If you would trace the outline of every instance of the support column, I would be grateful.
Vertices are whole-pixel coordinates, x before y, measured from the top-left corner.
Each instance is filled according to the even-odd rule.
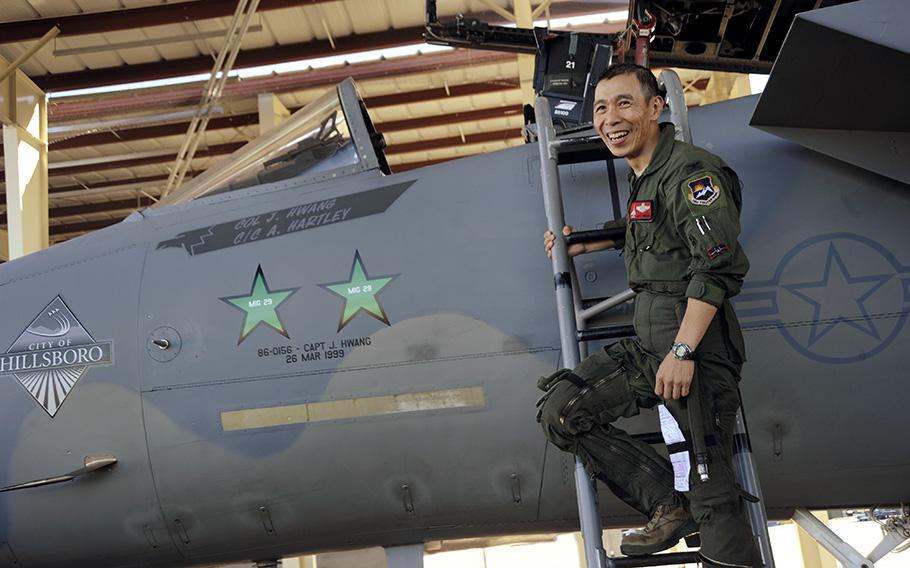
[[[422,543],[419,544],[396,546],[384,548],[388,564],[388,568],[423,568],[424,564],[425,545]]]
[[[798,540],[804,564],[804,568],[837,568],[837,563],[834,557],[804,530],[797,525]],[[811,511],[811,514],[827,526],[829,523],[829,516],[827,511]]]
[[[282,122],[290,116],[290,112],[274,93],[262,93],[258,95],[259,129],[260,136],[264,134]]]
[[[4,261],[8,261],[9,259],[8,234],[6,230],[0,230],[0,260]]]
[[[8,232],[8,256],[12,259],[46,248],[48,244],[48,177],[47,114],[45,94],[18,69],[0,88],[0,120],[3,124],[3,136]],[[0,60],[0,68],[5,68],[7,62]]]
[[[533,85],[535,62],[535,56],[531,55],[518,55],[518,65],[521,93],[522,91],[522,103],[525,104],[533,105],[535,96]],[[530,29],[534,26],[530,0],[514,0],[514,4],[515,20],[518,27]]]
[[[712,72],[702,100],[702,105],[718,102],[749,95],[751,94],[751,88],[747,74],[743,74],[722,72]]]

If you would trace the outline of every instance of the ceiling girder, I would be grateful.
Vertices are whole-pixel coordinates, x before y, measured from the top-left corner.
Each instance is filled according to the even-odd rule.
[[[55,218],[106,212],[129,209],[133,210],[150,205],[153,200],[146,196],[139,196],[138,198],[76,205],[50,208],[48,212],[49,217]],[[6,224],[7,220],[6,212],[0,214],[0,224]]]
[[[49,226],[49,235],[54,236],[56,235],[87,232],[101,229],[117,223],[123,220],[127,215],[117,218],[64,224],[53,225]]]
[[[448,52],[312,70],[308,71],[250,78],[229,84],[225,89],[224,99],[255,96],[261,93],[280,93],[335,85],[350,76],[357,81],[429,72],[473,65],[513,62],[515,58],[511,54],[489,51],[478,53],[462,50]],[[200,84],[127,94],[119,94],[89,99],[51,101],[48,106],[49,120],[53,122],[100,116],[112,116],[134,112],[137,108],[145,110],[198,104],[200,100]],[[378,106],[366,99],[365,102],[372,107]],[[510,82],[506,81],[498,90],[502,90]],[[444,93],[445,89],[436,89]]]
[[[185,133],[189,122],[181,122],[109,131],[99,132],[72,137],[58,142],[51,142],[49,150],[53,151],[84,147],[93,147],[105,144],[111,144],[181,135]],[[490,108],[393,121],[379,122],[375,126],[379,132],[389,132],[444,125],[476,120],[481,120],[521,114],[522,110],[521,104],[512,106]],[[258,113],[248,113],[215,118],[209,122],[207,130],[214,130],[236,128],[258,124]],[[429,97],[415,96],[410,102],[433,100]],[[298,111],[299,107],[289,109],[292,113]]]
[[[167,180],[168,174],[156,175],[119,179],[65,186],[49,187],[49,194],[64,193],[78,191],[88,191],[113,187],[132,185],[138,186],[145,184],[158,182]],[[187,177],[194,177],[203,172],[199,171],[192,171],[187,173]],[[0,195],[6,195],[1,190]]]
[[[176,153],[120,160],[116,160],[99,163],[87,164],[49,169],[48,175],[52,178],[106,170],[128,168],[173,161],[176,156]],[[213,145],[196,152],[196,158],[210,157],[229,154],[243,146],[247,142],[233,142],[223,144]],[[0,179],[4,176],[6,172],[0,171]]]
[[[237,6],[237,0],[195,0],[183,2],[99,12],[6,22],[0,23],[0,43],[10,43],[37,39],[55,25],[60,27],[62,37],[111,32],[154,26],[180,23],[231,16]],[[322,3],[334,0],[262,0],[258,11],[268,11]]]
[[[522,128],[511,128],[508,129],[470,134],[463,136],[446,137],[392,145],[385,150],[386,154],[391,155],[410,152],[416,152],[464,145],[507,140],[521,138],[522,134]]]

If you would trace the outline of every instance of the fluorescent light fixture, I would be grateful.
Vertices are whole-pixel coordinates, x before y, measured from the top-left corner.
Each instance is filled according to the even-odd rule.
[[[421,54],[449,51],[451,47],[421,43],[389,48],[365,51],[249,68],[232,70],[228,76],[246,78],[314,69],[410,56]],[[210,73],[205,73],[173,78],[48,93],[48,99],[60,99],[68,97],[103,94],[207,81]],[[627,10],[619,10],[586,15],[553,19],[549,20],[549,28],[567,28],[608,23],[617,23],[626,21],[628,14]],[[548,26],[547,20],[536,20],[533,25],[541,27]],[[516,24],[506,24],[507,27],[516,27]]]
[[[279,74],[314,69],[388,59],[411,56],[422,54],[450,51],[454,48],[423,43],[383,49],[372,50],[292,62],[241,69],[233,71],[229,75],[245,78],[274,74]]]
[[[410,56],[421,54],[451,51],[451,47],[422,43],[389,48],[365,51],[277,64],[232,70],[228,75],[232,77],[248,78],[274,74],[280,74],[314,69]],[[180,77],[107,86],[48,93],[48,98],[52,99],[144,89],[207,81],[211,77],[209,73]]]
[[[182,84],[200,82],[206,81],[211,74],[205,73],[180,77],[105,86],[54,92],[49,92],[47,95],[48,99],[57,99],[69,97],[111,93]]]

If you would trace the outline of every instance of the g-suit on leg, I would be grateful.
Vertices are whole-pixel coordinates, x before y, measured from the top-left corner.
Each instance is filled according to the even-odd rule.
[[[662,401],[654,392],[656,373],[669,347],[682,316],[649,321],[649,326],[639,326],[641,340],[626,339],[588,357],[569,376],[564,373],[549,389],[541,408],[541,423],[546,436],[557,446],[576,455],[624,501],[648,517],[661,503],[689,503],[689,508],[702,533],[702,553],[710,558],[733,565],[752,566],[757,557],[732,468],[732,438],[739,397],[737,387],[740,365],[732,362],[726,351],[722,323],[715,317],[700,347],[697,364],[701,393],[702,421],[707,439],[710,479],[704,483],[699,479],[691,453],[687,492],[680,494],[675,490],[673,467],[647,443],[636,440],[613,424],[619,417],[630,417],[663,402],[689,443],[691,438],[687,399]],[[636,301],[636,314],[667,314],[681,299],[644,293]]]

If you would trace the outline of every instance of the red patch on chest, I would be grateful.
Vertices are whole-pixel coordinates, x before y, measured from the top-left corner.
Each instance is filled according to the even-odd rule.
[[[638,201],[632,202],[629,211],[629,219],[632,221],[647,222],[653,221],[653,211],[654,207],[653,200],[648,200],[646,201]]]

